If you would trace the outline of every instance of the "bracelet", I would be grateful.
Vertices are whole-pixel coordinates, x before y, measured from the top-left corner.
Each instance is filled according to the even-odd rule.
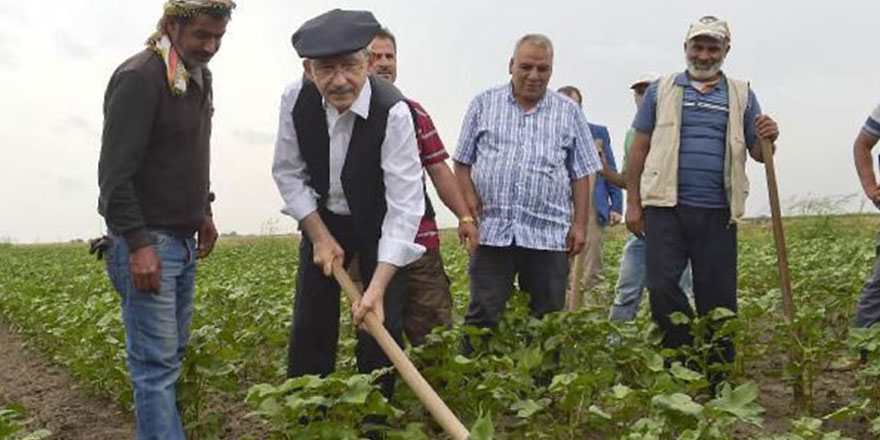
[[[472,223],[476,224],[476,222],[474,218],[470,216],[464,216],[459,219],[459,222],[460,224],[465,223]]]

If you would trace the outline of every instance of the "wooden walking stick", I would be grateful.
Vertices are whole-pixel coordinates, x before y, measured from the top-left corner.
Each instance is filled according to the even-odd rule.
[[[783,305],[785,316],[792,321],[795,317],[795,308],[792,295],[790,272],[787,257],[787,253],[781,216],[781,212],[774,164],[772,143],[766,139],[760,139],[767,183],[767,189],[769,195],[773,228],[773,232],[776,244],[778,265],[780,277],[781,291],[783,299]]]
[[[792,294],[791,280],[784,235],[774,162],[772,142],[761,137],[760,142],[766,175],[767,187],[770,203],[773,231],[777,252],[777,258],[780,280],[780,287],[782,295],[784,315],[793,324],[796,312]],[[796,400],[801,401],[803,396],[803,388],[799,379],[794,386],[794,395]],[[799,357],[793,349],[789,354],[790,362],[799,362]],[[791,330],[793,340],[798,340],[798,332],[793,326]]]
[[[397,343],[391,336],[373,312],[368,312],[364,318],[364,322],[367,329],[391,361],[403,379],[407,383],[440,426],[455,440],[466,440],[470,439],[470,433],[418,371]],[[339,261],[333,262],[333,274],[338,283],[347,294],[350,301],[354,303],[360,300],[362,296],[362,292],[353,282]]]

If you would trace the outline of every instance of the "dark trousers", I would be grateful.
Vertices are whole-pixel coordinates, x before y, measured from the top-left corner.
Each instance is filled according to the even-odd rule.
[[[471,300],[464,320],[464,324],[479,327],[495,327],[513,290],[514,277],[518,275],[519,287],[530,294],[530,308],[533,316],[540,317],[547,313],[562,310],[565,304],[565,293],[569,268],[569,260],[566,252],[535,250],[514,246],[503,247],[479,246],[470,261],[471,290]]]
[[[870,280],[863,287],[857,306],[856,315],[854,321],[855,327],[870,327],[880,321],[880,233],[878,233],[875,243],[875,248],[876,258],[873,273]]]
[[[703,316],[713,309],[721,307],[737,312],[737,257],[736,224],[731,224],[729,209],[712,209],[679,206],[672,208],[649,207],[645,210],[647,285],[650,292],[650,304],[653,318],[664,333],[663,345],[672,349],[693,343],[693,337],[687,325],[673,325],[669,317],[673,312],[682,312],[693,319],[694,312],[679,284],[682,272],[690,259],[692,266],[694,299],[698,315]],[[735,353],[732,341],[722,338],[713,350],[709,362],[716,362],[721,359],[729,363],[733,361]]]
[[[301,240],[288,359],[288,378],[311,374],[326,375],[334,370],[339,333],[340,303],[340,287],[333,277],[326,277],[321,268],[313,263],[313,244],[304,234]],[[377,243],[365,243],[354,234],[354,227],[350,218],[322,212],[321,216],[333,236],[345,251],[345,267],[356,253],[365,285],[369,284],[377,264]],[[401,316],[405,286],[405,277],[399,269],[387,288],[384,297],[385,327],[396,341],[402,346],[402,325]],[[358,330],[357,335],[356,354],[358,371],[364,373],[392,365],[373,338],[365,332]],[[383,394],[390,397],[394,384],[394,375],[389,373],[379,381]]]

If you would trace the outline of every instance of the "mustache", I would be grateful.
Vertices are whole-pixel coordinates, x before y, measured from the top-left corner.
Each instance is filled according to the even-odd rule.
[[[698,60],[698,59],[686,57],[686,60],[689,66],[701,70],[710,70],[714,68],[722,66],[725,60],[723,58],[719,60],[715,61],[709,60],[711,61]]]
[[[353,93],[353,89],[349,87],[332,87],[327,89],[327,94],[334,95],[343,95],[351,93]]]

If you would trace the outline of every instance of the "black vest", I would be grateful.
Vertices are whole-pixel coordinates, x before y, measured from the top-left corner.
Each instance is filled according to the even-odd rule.
[[[384,142],[389,109],[405,98],[394,86],[370,75],[371,95],[368,119],[356,118],[347,154],[341,174],[342,187],[353,218],[357,235],[373,245],[377,244],[381,234],[381,226],[387,210],[385,195],[384,174],[381,165],[381,147]],[[320,209],[325,209],[329,188],[329,137],[325,111],[320,93],[312,81],[304,80],[292,113],[293,120],[301,153],[306,164],[310,178],[308,184],[318,193]],[[433,217],[433,211],[426,196],[426,213]]]

